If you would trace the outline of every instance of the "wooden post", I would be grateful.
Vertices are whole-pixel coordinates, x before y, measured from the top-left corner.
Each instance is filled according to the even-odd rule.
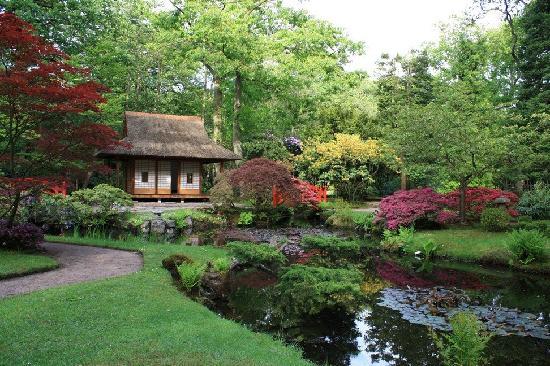
[[[407,176],[405,172],[403,170],[401,173],[401,190],[407,190]]]
[[[158,166],[159,168],[158,160],[155,160],[155,194],[158,195],[158,173],[159,171]]]
[[[120,168],[121,162],[117,160],[115,163],[116,169],[116,186],[120,188]]]

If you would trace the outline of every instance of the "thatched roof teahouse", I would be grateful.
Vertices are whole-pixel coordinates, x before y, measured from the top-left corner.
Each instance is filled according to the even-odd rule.
[[[103,150],[98,153],[98,157],[122,161],[124,166],[126,191],[136,198],[181,198],[208,198],[201,192],[202,169],[204,163],[220,163],[242,159],[241,157],[212,141],[207,135],[202,118],[198,116],[183,116],[143,113],[139,112],[125,112],[123,144],[110,149]]]

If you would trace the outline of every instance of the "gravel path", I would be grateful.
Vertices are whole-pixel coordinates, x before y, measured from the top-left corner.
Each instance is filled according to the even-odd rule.
[[[64,285],[123,275],[139,271],[142,267],[143,262],[142,257],[139,253],[103,248],[55,243],[44,243],[40,246],[59,263],[59,268],[51,271],[0,281],[0,298],[26,293],[42,289]]]

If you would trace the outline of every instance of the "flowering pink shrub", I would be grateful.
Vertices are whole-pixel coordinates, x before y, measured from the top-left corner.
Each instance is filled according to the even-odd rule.
[[[482,211],[487,207],[495,207],[495,199],[503,197],[509,200],[509,202],[505,204],[509,214],[514,217],[518,215],[517,211],[514,208],[518,201],[518,196],[512,192],[497,189],[482,187],[472,187],[466,189],[465,204],[465,210],[466,214],[470,219],[479,220]],[[445,202],[448,207],[454,210],[459,210],[460,195],[460,191],[456,190],[447,194]]]
[[[453,211],[445,210],[443,210],[438,213],[436,218],[435,221],[440,224],[446,224],[455,223],[459,221],[459,216],[457,212]]]
[[[409,226],[419,219],[435,222],[444,207],[445,197],[429,188],[421,188],[423,189],[402,190],[382,199],[380,203],[380,209],[374,223],[384,222],[386,227],[393,230],[403,226]]]

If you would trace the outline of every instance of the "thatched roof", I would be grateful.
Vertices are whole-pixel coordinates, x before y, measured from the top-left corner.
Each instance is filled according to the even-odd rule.
[[[182,116],[144,113],[140,112],[125,112],[124,131],[123,145],[100,151],[97,157],[146,157],[169,158],[185,158],[201,160],[207,162],[239,160],[241,157],[215,143],[208,137],[201,116]]]

